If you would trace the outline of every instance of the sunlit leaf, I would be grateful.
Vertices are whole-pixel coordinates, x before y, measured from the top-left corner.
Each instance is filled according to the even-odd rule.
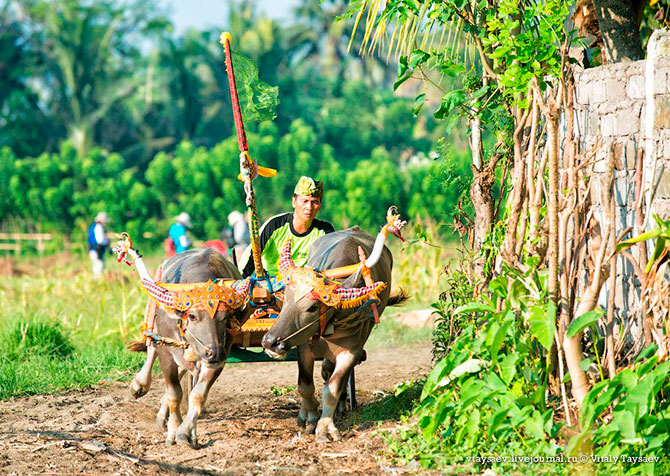
[[[416,96],[412,109],[412,111],[415,116],[419,114],[420,111],[425,103],[426,99],[426,95],[427,94],[423,93]]]
[[[565,335],[570,338],[573,337],[591,325],[598,321],[603,314],[602,310],[598,308],[592,311],[587,312],[571,322]]]
[[[464,375],[472,373],[476,373],[490,366],[490,362],[479,359],[469,359],[452,370],[449,375],[441,380],[436,384],[435,388],[439,388],[449,384],[454,380]],[[466,398],[464,394],[463,398]]]
[[[457,315],[470,312],[495,312],[495,310],[490,304],[474,302],[471,302],[464,305],[460,306],[454,310],[454,314]]]
[[[537,305],[532,308],[529,320],[532,335],[536,338],[545,349],[549,350],[551,348],[554,337],[555,329],[556,308],[551,300],[546,306],[547,307]]]

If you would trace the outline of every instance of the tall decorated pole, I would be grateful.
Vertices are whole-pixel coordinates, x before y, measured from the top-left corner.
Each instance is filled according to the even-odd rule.
[[[266,276],[261,261],[261,252],[259,242],[259,229],[258,218],[252,181],[259,175],[259,168],[256,162],[250,158],[239,100],[233,67],[231,45],[231,36],[227,31],[221,34],[220,41],[224,49],[226,69],[228,78],[233,112],[240,154],[240,178],[244,183],[244,188],[246,195],[246,203],[250,218],[250,235],[252,255],[257,280]],[[262,175],[269,176],[275,175],[273,170],[261,168]]]

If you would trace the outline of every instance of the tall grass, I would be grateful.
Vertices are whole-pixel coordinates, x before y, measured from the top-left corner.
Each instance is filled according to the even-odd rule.
[[[389,245],[394,260],[392,277],[393,287],[401,287],[409,292],[415,306],[426,307],[438,300],[439,294],[445,289],[447,276],[445,272],[445,267],[459,257],[456,243],[437,238],[440,234],[437,225],[433,222],[423,222],[418,225],[419,233],[423,239],[414,237],[403,243],[391,237]],[[406,233],[407,237],[411,237],[412,233]]]
[[[27,395],[53,393],[64,390],[71,390],[85,388],[97,383],[108,380],[126,380],[141,365],[142,355],[128,353],[119,343],[106,348],[100,347],[82,348],[67,358],[55,358],[51,356],[40,354],[31,355],[25,359],[17,360],[5,357],[0,358],[0,400]]]
[[[124,378],[141,363],[142,356],[129,353],[124,347],[126,341],[137,336],[143,319],[143,308],[145,301],[133,271],[124,271],[112,260],[108,260],[108,269],[104,279],[93,281],[87,256],[66,253],[58,255],[17,260],[8,268],[13,275],[0,275],[0,305],[4,318],[0,320],[0,399],[38,393],[49,393],[65,389],[78,389],[108,378]]]

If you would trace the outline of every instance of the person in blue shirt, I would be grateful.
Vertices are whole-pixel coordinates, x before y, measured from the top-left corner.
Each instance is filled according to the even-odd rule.
[[[189,229],[192,227],[189,213],[181,212],[178,216],[174,217],[174,221],[169,230],[169,235],[174,243],[176,253],[180,253],[189,249],[192,243],[187,234],[187,228]]]
[[[109,215],[105,212],[99,212],[96,216],[94,221],[90,226],[88,230],[88,245],[89,255],[91,260],[93,277],[98,278],[102,273],[104,269],[104,260],[105,252],[109,245],[109,241],[105,233],[105,226],[109,221]]]

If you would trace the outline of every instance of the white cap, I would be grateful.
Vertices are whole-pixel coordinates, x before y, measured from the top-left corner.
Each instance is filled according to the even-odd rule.
[[[109,223],[109,217],[107,213],[103,211],[98,213],[95,218],[95,222],[104,223]]]
[[[230,212],[227,218],[228,220],[229,225],[232,226],[239,221],[244,219],[244,215],[240,212],[236,210],[235,210],[231,212]]]
[[[191,219],[189,214],[185,212],[183,212],[172,219],[175,221],[183,225],[187,228],[191,228],[192,227],[191,223]]]

